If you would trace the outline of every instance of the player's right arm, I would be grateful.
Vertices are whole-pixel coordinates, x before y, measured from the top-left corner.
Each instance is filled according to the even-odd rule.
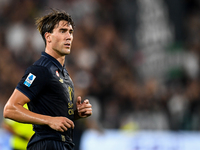
[[[5,118],[8,118],[14,120],[18,122],[30,124],[44,125],[48,125],[49,126],[53,129],[57,131],[63,132],[67,130],[69,128],[74,128],[74,124],[72,121],[65,117],[54,117],[38,114],[24,108],[23,105],[31,101],[30,100],[26,95],[25,95],[19,91],[20,90],[15,89],[5,106],[3,114]]]

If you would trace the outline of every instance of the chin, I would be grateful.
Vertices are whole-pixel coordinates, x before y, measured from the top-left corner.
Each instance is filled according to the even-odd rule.
[[[65,55],[69,55],[71,51],[69,50],[65,52]]]

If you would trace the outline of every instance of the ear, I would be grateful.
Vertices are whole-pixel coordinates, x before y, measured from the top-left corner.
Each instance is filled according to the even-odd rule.
[[[48,32],[47,31],[44,35],[45,39],[46,39],[46,43],[50,43],[51,41],[51,34]]]

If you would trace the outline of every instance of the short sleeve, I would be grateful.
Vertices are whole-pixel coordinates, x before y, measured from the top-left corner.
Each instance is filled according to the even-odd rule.
[[[48,69],[42,66],[32,65],[26,71],[24,75],[18,84],[16,88],[17,89],[25,95],[31,100],[35,99],[45,87],[46,86],[47,86],[49,79],[51,76],[51,75],[48,70]]]

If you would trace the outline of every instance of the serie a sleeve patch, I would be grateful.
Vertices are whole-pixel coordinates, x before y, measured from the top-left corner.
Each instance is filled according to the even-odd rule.
[[[30,87],[34,80],[35,80],[36,76],[31,73],[29,73],[29,74],[24,82],[24,86],[25,85],[28,87]]]

